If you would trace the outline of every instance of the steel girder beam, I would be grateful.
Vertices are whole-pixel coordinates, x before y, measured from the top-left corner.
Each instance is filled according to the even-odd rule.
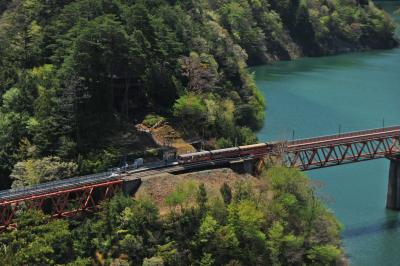
[[[13,219],[18,211],[29,209],[41,210],[53,217],[70,217],[84,211],[93,211],[97,209],[100,202],[103,200],[111,198],[116,192],[121,190],[123,180],[114,180],[107,182],[62,190],[37,195],[33,195],[18,199],[0,202],[0,230],[12,225]]]
[[[392,136],[390,137],[380,137],[368,140],[346,142],[327,145],[315,145],[315,147],[310,146],[306,148],[296,147],[288,147],[284,157],[286,165],[290,167],[297,167],[304,171],[357,162],[395,156],[400,154],[400,136]]]

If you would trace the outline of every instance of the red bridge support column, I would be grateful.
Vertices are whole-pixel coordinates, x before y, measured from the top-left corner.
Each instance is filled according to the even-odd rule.
[[[389,179],[388,183],[387,200],[387,206],[386,204],[387,209],[396,210],[400,210],[400,157],[396,157],[398,158],[391,158],[390,161]]]

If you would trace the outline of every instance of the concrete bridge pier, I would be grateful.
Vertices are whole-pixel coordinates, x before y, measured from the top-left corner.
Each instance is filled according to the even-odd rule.
[[[390,158],[390,162],[389,179],[388,183],[387,200],[387,206],[386,204],[387,209],[394,210],[400,210],[400,157],[396,157],[394,158]]]
[[[130,197],[134,196],[141,184],[141,179],[136,177],[130,176],[128,177],[123,178],[122,190],[123,194]]]
[[[230,161],[230,168],[234,171],[240,174],[245,174],[245,173],[249,174],[253,174],[254,172],[254,160],[252,159],[240,159],[238,160]]]

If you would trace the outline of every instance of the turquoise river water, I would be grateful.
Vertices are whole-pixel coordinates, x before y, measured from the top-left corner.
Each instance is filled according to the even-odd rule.
[[[260,140],[292,139],[293,129],[296,138],[310,137],[338,133],[340,126],[341,132],[375,128],[393,125],[400,125],[400,49],[349,54],[319,58],[305,58],[289,62],[279,62],[271,65],[252,68],[256,75],[256,82],[263,92],[268,102],[265,125],[259,135]],[[385,210],[389,162],[385,159],[377,160],[307,172],[311,178],[321,181],[324,185],[319,192],[327,202],[328,207],[333,211],[344,227],[342,235],[343,245],[352,265],[400,265],[400,212]],[[390,11],[400,7],[400,2],[380,2]],[[399,17],[392,13],[399,22]]]

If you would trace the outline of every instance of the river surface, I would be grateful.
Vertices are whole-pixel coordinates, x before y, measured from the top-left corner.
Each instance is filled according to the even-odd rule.
[[[295,138],[301,138],[338,133],[340,127],[341,132],[376,128],[393,125],[400,125],[400,49],[393,50],[356,53],[320,58],[305,58],[290,62],[279,62],[271,65],[252,68],[255,73],[257,84],[264,94],[268,102],[265,125],[259,136],[260,140],[292,139],[293,129]],[[307,172],[311,178],[321,181],[324,185],[319,192],[326,201],[328,206],[344,226],[342,237],[344,247],[352,265],[400,265],[400,212],[385,210],[389,163],[387,159],[382,159]],[[390,11],[400,7],[400,2],[379,2]],[[400,17],[393,14],[399,22]]]

